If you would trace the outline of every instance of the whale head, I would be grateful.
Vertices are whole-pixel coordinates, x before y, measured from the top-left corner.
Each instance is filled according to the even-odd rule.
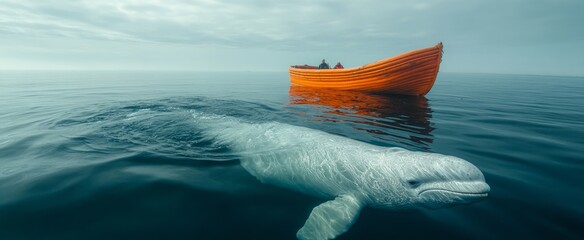
[[[382,174],[389,176],[386,188],[379,186],[374,194],[372,206],[376,207],[396,209],[417,209],[422,208],[433,209],[477,202],[487,197],[490,187],[485,181],[484,175],[476,166],[460,158],[433,153],[411,152],[403,149],[402,151],[392,155],[398,163],[389,168],[382,168]]]

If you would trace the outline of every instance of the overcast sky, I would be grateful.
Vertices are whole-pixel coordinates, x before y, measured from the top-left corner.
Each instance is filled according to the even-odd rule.
[[[440,41],[444,42],[445,50],[441,72],[479,72],[584,76],[584,0],[361,0],[357,1],[319,0],[86,0],[0,0],[0,69],[117,69],[180,70],[285,70],[292,64],[318,64],[323,57],[330,62],[342,61],[346,67],[358,66],[417,48],[432,46]]]

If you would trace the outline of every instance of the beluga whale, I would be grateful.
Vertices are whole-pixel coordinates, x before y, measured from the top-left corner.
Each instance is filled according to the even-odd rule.
[[[346,232],[353,225],[363,207],[368,207],[394,210],[433,209],[473,203],[485,198],[490,190],[481,171],[474,165],[460,158],[436,153],[410,151],[402,148],[378,146],[313,129],[276,122],[250,123],[233,117],[197,112],[192,113],[198,125],[203,127],[203,135],[214,140],[218,144],[227,146],[238,154],[243,168],[263,183],[275,185],[325,199],[326,201],[314,208],[295,236],[299,239],[332,239]]]

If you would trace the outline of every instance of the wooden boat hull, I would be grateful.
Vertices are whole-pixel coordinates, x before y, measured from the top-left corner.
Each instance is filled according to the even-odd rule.
[[[443,44],[439,42],[436,46],[420,49],[405,53],[359,67],[344,69],[309,69],[297,68],[294,66],[289,67],[290,80],[292,84],[313,87],[331,88],[339,90],[350,90],[370,92],[387,93],[410,95],[425,95],[430,91],[436,79],[438,73],[442,55]]]

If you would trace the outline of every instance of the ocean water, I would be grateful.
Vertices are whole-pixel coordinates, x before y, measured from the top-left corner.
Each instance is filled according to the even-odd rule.
[[[426,97],[404,97],[290,87],[287,72],[116,72],[0,71],[0,239],[293,239],[313,208],[325,200],[259,182],[239,165],[238,156],[227,147],[204,139],[192,116],[195,111],[236,117],[253,122],[274,121],[317,129],[376,145],[452,155],[465,159],[480,168],[491,188],[490,196],[478,203],[446,209],[397,212],[366,208],[348,232],[338,239],[580,239],[584,236],[584,78],[544,76],[440,73],[433,89]]]

